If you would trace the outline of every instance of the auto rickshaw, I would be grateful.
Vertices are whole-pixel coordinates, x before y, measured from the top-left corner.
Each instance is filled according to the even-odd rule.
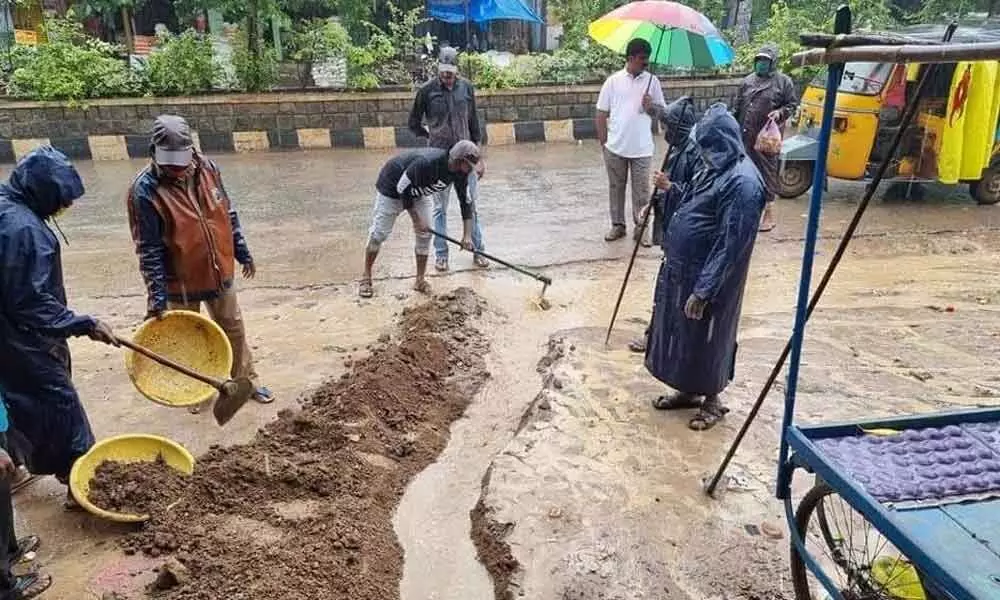
[[[964,62],[939,65],[923,91],[915,119],[906,132],[885,176],[890,182],[968,184],[971,196],[980,204],[989,205],[1000,202],[1000,139],[997,126],[1000,109],[1000,62]],[[856,62],[847,64],[838,92],[827,167],[829,177],[846,180],[865,181],[870,179],[898,131],[907,100],[913,94],[921,71],[927,65]],[[788,124],[796,133],[783,141],[779,164],[779,197],[793,198],[804,194],[811,185],[825,90],[825,72],[809,83],[802,97],[798,111]],[[960,26],[951,42],[1000,41],[1000,31]],[[904,36],[929,42],[941,42],[944,26],[921,26],[902,30]]]

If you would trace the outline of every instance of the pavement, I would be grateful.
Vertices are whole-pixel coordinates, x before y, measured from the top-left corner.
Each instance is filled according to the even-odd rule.
[[[469,542],[469,511],[482,497],[497,518],[512,524],[507,540],[523,567],[516,584],[530,598],[659,598],[666,587],[694,598],[763,598],[787,592],[786,542],[747,537],[743,524],[780,521],[780,506],[770,498],[781,400],[772,398],[734,467],[751,482],[752,491],[711,503],[699,494],[700,477],[719,460],[784,343],[791,325],[806,212],[805,199],[777,201],[777,230],[759,236],[744,305],[737,379],[725,395],[734,411],[723,425],[702,436],[689,432],[677,418],[653,412],[647,401],[661,389],[622,346],[647,318],[659,249],[641,249],[611,350],[603,348],[603,335],[632,245],[602,241],[608,225],[605,173],[596,143],[490,147],[479,207],[489,253],[550,274],[552,310],[540,313],[528,300],[539,291],[538,283],[501,268],[477,271],[468,253],[452,255],[453,272],[430,279],[437,292],[467,284],[487,299],[499,315],[488,360],[493,378],[453,428],[451,441],[439,460],[412,483],[397,513],[396,529],[407,556],[401,598],[465,600],[492,597],[492,587]],[[279,397],[273,406],[250,406],[222,430],[206,415],[160,407],[141,398],[127,380],[120,351],[73,339],[75,379],[98,438],[135,431],[168,435],[198,454],[213,444],[238,443],[317,384],[345,372],[344,362],[392,327],[394,314],[420,298],[412,292],[412,236],[407,218],[400,219],[376,266],[376,299],[361,301],[355,296],[377,171],[390,153],[335,150],[217,157],[258,265],[258,278],[238,283],[244,316],[262,379]],[[991,403],[1000,389],[992,353],[1000,326],[996,285],[1000,211],[975,205],[963,189],[931,186],[909,199],[893,194],[874,203],[811,325],[800,392],[803,418],[825,420]],[[125,192],[142,161],[79,164],[89,192],[59,221],[69,240],[62,253],[71,308],[107,320],[120,334],[131,334],[146,310],[125,214]],[[47,478],[17,495],[18,525],[46,539],[39,557],[56,578],[50,600],[98,598],[109,588],[136,594],[151,566],[141,559],[121,557],[113,543],[122,528],[61,510],[62,488]],[[864,189],[858,184],[832,182],[825,201],[817,273],[827,262]],[[576,348],[537,373],[534,366],[549,351],[550,338]],[[537,398],[547,388],[553,395],[547,415],[537,411]],[[549,389],[552,372],[561,379],[561,390]],[[460,226],[456,210],[450,226],[455,234]]]

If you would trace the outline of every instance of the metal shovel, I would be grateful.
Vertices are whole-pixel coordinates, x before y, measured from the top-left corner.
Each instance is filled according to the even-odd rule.
[[[120,337],[116,336],[116,341],[121,345],[146,357],[160,364],[213,387],[219,392],[219,396],[213,407],[213,414],[217,422],[221,426],[229,422],[233,417],[253,395],[255,388],[251,381],[246,377],[224,380],[214,378],[194,371],[152,351]]]

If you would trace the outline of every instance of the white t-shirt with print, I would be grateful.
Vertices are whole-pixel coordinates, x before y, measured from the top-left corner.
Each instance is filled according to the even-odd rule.
[[[661,106],[665,105],[661,82],[646,70],[635,78],[623,69],[608,77],[601,89],[596,106],[598,110],[609,112],[607,149],[616,155],[628,158],[652,157],[655,147],[651,128],[652,124],[651,118],[642,108],[642,98],[647,92],[651,97],[653,103]]]

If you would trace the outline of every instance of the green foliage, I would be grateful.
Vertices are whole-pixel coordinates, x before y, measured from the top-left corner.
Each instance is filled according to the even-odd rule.
[[[625,4],[628,0],[553,0],[549,5],[550,10],[563,26],[563,31],[560,46],[578,50],[588,38],[587,28],[588,24],[618,6]]]
[[[371,22],[365,22],[368,33],[368,39],[364,44],[350,47],[347,52],[348,64],[348,86],[360,89],[370,89],[386,84],[397,84],[408,83],[411,78],[411,69],[415,66],[416,52],[422,46],[424,38],[415,34],[417,26],[427,21],[423,16],[423,7],[419,6],[405,11],[392,2],[387,5],[390,16],[386,31]]]
[[[313,19],[300,23],[293,34],[290,41],[291,51],[290,58],[296,62],[303,63],[311,63],[324,61],[334,57],[345,56],[351,44],[351,40],[347,31],[340,23],[327,19]]]
[[[518,79],[518,71],[510,66],[501,67],[494,64],[484,55],[471,53],[462,53],[459,57],[459,68],[461,73],[472,81],[476,87],[483,89],[507,89],[515,87],[522,82]]]
[[[165,35],[160,38],[158,48],[148,57],[147,74],[150,91],[155,95],[165,96],[180,95],[189,95],[210,90],[221,74],[221,70],[214,59],[212,41],[190,29],[177,36]]]
[[[737,48],[736,65],[738,69],[750,70],[753,57],[763,44],[772,43],[779,48],[779,68],[797,78],[811,78],[817,71],[815,67],[803,68],[790,64],[790,56],[801,49],[799,42],[799,34],[805,32],[832,32],[835,13],[842,0],[816,0],[803,4],[782,0],[775,0],[771,5],[771,12],[765,26],[756,31],[750,44],[745,44]],[[891,29],[895,22],[890,5],[884,0],[850,0],[855,31],[882,31]]]
[[[21,54],[9,81],[8,91],[11,95],[41,100],[54,100],[59,99],[78,100],[101,97],[138,95],[142,90],[142,80],[120,56],[120,48],[89,37],[84,32],[82,25],[70,17],[64,18],[49,18],[44,26],[49,42],[41,45],[30,54],[30,60],[24,60],[29,54]]]
[[[277,81],[279,64],[276,51],[272,48],[260,46],[256,55],[251,51],[248,38],[245,30],[241,30],[233,46],[232,62],[238,89],[248,92],[258,92],[266,90],[273,86]]]

